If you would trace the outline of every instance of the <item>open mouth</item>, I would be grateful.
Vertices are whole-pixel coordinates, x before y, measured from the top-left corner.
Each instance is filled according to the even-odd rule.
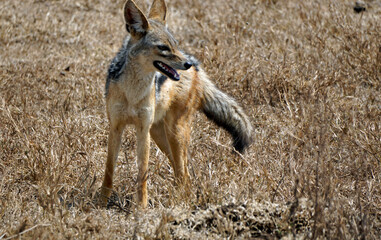
[[[180,77],[176,70],[164,63],[160,61],[154,61],[153,64],[158,70],[167,76],[171,79],[175,81],[179,81],[180,79]]]

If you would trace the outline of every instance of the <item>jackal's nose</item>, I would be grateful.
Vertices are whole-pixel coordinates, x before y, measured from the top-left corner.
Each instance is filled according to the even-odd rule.
[[[185,63],[184,64],[185,70],[187,70],[193,65],[191,63],[187,62]]]

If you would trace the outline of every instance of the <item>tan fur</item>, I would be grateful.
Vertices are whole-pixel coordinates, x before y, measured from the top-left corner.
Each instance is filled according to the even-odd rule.
[[[151,34],[160,40],[160,44],[167,44],[170,48],[171,56],[164,59],[168,65],[178,70],[180,81],[175,81],[168,79],[162,84],[159,93],[155,88],[154,74],[158,71],[151,62],[157,58],[159,53],[153,48],[147,53],[131,58],[117,81],[113,81],[109,83],[106,99],[106,109],[110,124],[110,128],[108,144],[108,153],[105,174],[101,192],[102,200],[105,205],[111,194],[113,176],[122,136],[123,130],[128,123],[136,126],[138,171],[137,184],[137,202],[144,209],[147,205],[147,183],[150,139],[150,135],[161,150],[169,159],[174,170],[176,179],[179,184],[187,182],[189,178],[189,173],[187,165],[187,151],[190,139],[190,127],[195,111],[201,109],[206,96],[212,96],[215,88],[203,70],[192,67],[187,70],[180,70],[187,60],[186,56],[179,50],[175,41],[166,35],[166,31],[161,29],[165,23],[166,9],[164,0],[154,0],[149,15],[152,19],[147,19],[136,6],[132,0],[128,0],[125,5],[125,14],[126,22],[131,24],[129,28],[133,42],[137,42],[146,34]],[[247,126],[248,130],[251,131],[251,126]]]

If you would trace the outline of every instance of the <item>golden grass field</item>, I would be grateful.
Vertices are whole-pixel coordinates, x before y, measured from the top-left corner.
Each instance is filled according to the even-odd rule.
[[[255,129],[252,144],[246,153],[241,156],[232,152],[230,137],[199,113],[193,126],[190,167],[192,186],[190,193],[175,187],[169,161],[152,143],[148,182],[149,208],[143,212],[136,209],[132,196],[135,191],[136,167],[136,141],[133,128],[126,129],[115,176],[115,194],[107,209],[99,207],[95,201],[103,176],[107,145],[108,121],[105,112],[104,87],[108,65],[120,46],[126,33],[122,15],[123,0],[1,0],[0,5],[0,239],[249,239],[305,238],[320,239],[381,239],[381,2],[369,1],[365,12],[357,14],[353,11],[354,1],[242,0],[221,1],[203,0],[168,0],[170,26],[184,49],[198,57],[217,86],[234,97],[245,109]],[[151,0],[135,0],[142,9],[147,10]]]

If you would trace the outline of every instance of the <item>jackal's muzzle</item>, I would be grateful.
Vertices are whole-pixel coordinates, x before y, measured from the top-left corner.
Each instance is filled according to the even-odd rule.
[[[175,81],[179,81],[180,80],[180,76],[176,70],[168,65],[160,61],[154,61],[153,64],[158,70],[167,76],[171,79]],[[182,68],[179,69],[183,70],[188,70],[192,65],[191,63],[185,62]]]

